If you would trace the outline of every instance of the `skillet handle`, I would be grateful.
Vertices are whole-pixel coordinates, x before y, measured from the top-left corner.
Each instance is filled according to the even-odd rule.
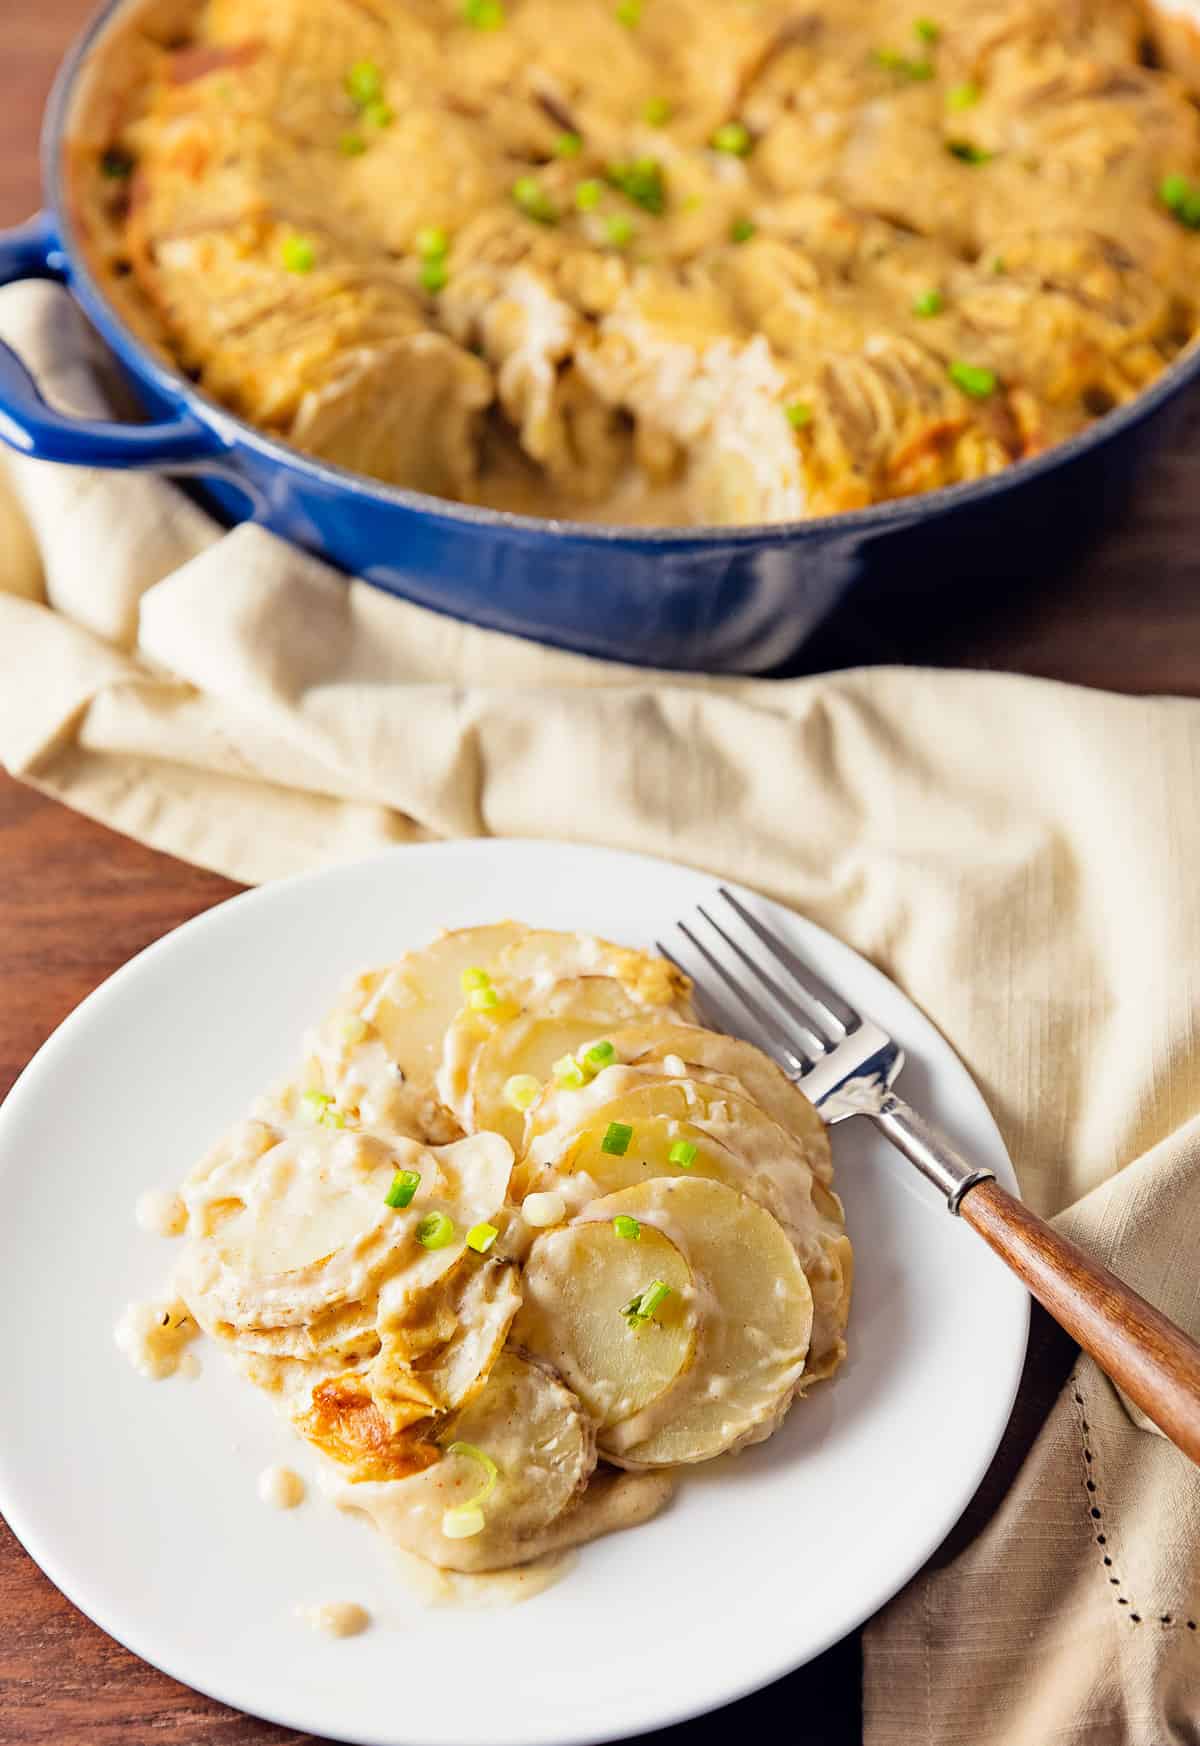
[[[961,1198],[959,1213],[1020,1278],[1060,1325],[1191,1460],[1200,1464],[1200,1348],[1187,1334],[1111,1272],[1039,1218],[992,1179],[970,1187]]]
[[[171,469],[215,458],[225,449],[219,436],[185,411],[160,422],[138,425],[73,417],[48,406],[27,367],[10,347],[0,341],[0,439],[25,457],[110,469]],[[40,214],[20,227],[0,234],[0,285],[31,277],[63,277],[66,264],[48,214]]]

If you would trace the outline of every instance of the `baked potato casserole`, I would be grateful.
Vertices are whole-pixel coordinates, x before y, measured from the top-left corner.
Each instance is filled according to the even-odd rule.
[[[877,0],[199,0],[138,11],[108,45],[72,167],[75,212],[95,269],[118,308],[218,401],[288,443],[354,471],[444,497],[551,517],[639,524],[761,523],[822,515],[984,476],[1069,436],[1148,385],[1196,332],[1200,260],[1200,118],[1181,79],[1156,64],[1133,0],[917,0],[910,9]]]
[[[359,977],[308,1041],[303,1064],[199,1163],[182,1188],[169,1334],[194,1323],[223,1348],[325,1458],[335,1501],[368,1515],[400,1550],[439,1569],[474,1574],[513,1568],[652,1514],[670,1497],[672,1471],[769,1437],[799,1393],[833,1374],[842,1360],[853,1264],[823,1126],[805,1097],[755,1047],[700,1027],[691,1010],[687,980],[668,962],[594,938],[503,924],[453,933],[383,969]]]

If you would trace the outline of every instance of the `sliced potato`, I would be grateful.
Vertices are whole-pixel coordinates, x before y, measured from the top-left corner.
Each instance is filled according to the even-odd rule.
[[[605,1037],[609,1031],[629,1022],[643,1010],[619,980],[601,975],[557,981],[547,989],[524,991],[521,1011],[506,1022],[488,1023],[486,1015],[461,1013],[447,1034],[445,1062],[439,1083],[444,1099],[469,1130],[489,1129],[502,1134],[516,1150],[522,1145],[526,1113],[509,1102],[504,1089],[515,1076],[528,1076],[543,1084],[551,1080],[555,1061]]]
[[[581,1491],[596,1464],[594,1435],[578,1401],[562,1382],[539,1363],[507,1349],[494,1366],[485,1388],[438,1433],[440,1459],[424,1470],[389,1483],[365,1482],[335,1489],[335,1499],[341,1506],[363,1510],[396,1545],[442,1568],[467,1571],[499,1569],[527,1562],[544,1551],[543,1537]],[[484,1529],[468,1538],[454,1539],[443,1533],[444,1512],[471,1501],[481,1489],[485,1471],[473,1457],[447,1452],[453,1442],[466,1442],[487,1455],[498,1468],[495,1487],[483,1503]]]
[[[601,1450],[620,1465],[639,1468],[698,1462],[770,1435],[784,1414],[802,1377],[812,1329],[812,1293],[794,1249],[776,1220],[760,1205],[719,1182],[701,1179],[673,1181],[661,1178],[596,1201],[584,1216],[595,1222],[626,1214],[664,1231],[685,1256],[695,1276],[699,1324],[694,1362],[673,1387],[640,1414],[601,1434]]]
[[[619,1235],[610,1222],[576,1223],[547,1232],[534,1243],[524,1271],[524,1304],[513,1334],[518,1343],[550,1362],[581,1400],[601,1431],[628,1420],[662,1398],[693,1361],[697,1328],[692,1271],[676,1246],[663,1232],[647,1224],[635,1239]],[[655,1281],[664,1282],[671,1292],[648,1324],[631,1329],[620,1309]]]
[[[667,959],[580,933],[536,929],[524,931],[519,939],[508,944],[499,955],[503,979],[543,988],[566,979],[597,976],[610,977],[620,982],[642,1007],[673,1011],[683,1018],[690,1014],[691,981]]]
[[[485,1383],[522,1301],[516,1267],[482,1259],[468,1253],[438,1289],[400,1303],[399,1312],[389,1316],[381,1299],[378,1329],[382,1345],[367,1374],[372,1396],[394,1431],[431,1413],[445,1413],[466,1403]]]
[[[689,1067],[689,1076],[698,1077],[697,1069],[739,1080],[747,1096],[802,1144],[809,1166],[819,1181],[828,1184],[832,1179],[832,1160],[827,1131],[815,1107],[768,1056],[749,1042],[695,1026],[658,1023],[634,1025],[610,1036],[620,1060],[632,1063],[662,1062],[672,1055]]]

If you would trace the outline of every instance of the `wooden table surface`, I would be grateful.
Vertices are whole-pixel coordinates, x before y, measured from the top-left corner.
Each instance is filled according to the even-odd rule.
[[[820,640],[826,661],[916,659],[1017,670],[1125,691],[1200,694],[1200,437],[1189,441],[1187,427],[1140,486],[1135,502],[1102,551],[1051,588],[1013,588],[1011,595],[947,620],[944,605],[914,622],[843,614]],[[143,849],[0,776],[0,1097],[54,1027],[92,988],[150,941],[238,889],[224,879]],[[181,1746],[242,1746],[297,1738],[209,1701],[142,1664],[82,1617],[38,1571],[0,1520],[0,1745],[135,1746],[154,1740]],[[39,203],[36,143],[41,108],[56,62],[91,7],[88,0],[0,0],[0,227],[26,216]],[[796,1676],[789,1713],[812,1716],[811,1746],[846,1746],[857,1737],[857,1646],[853,1639]],[[765,1698],[658,1740],[689,1746],[771,1727],[772,1703]]]

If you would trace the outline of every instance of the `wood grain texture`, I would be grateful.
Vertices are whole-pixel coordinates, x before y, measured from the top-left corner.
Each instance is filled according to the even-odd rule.
[[[812,654],[816,664],[912,660],[1022,671],[1125,691],[1200,694],[1200,493],[1194,488],[1198,441],[1184,433],[1148,475],[1128,515],[1101,552],[1051,586],[1031,587],[1015,576],[1010,590],[976,599],[962,587],[918,613],[842,612],[823,632]],[[235,890],[228,882],[138,847],[0,777],[0,1097],[48,1033],[88,992],[142,946]],[[85,1620],[40,1573],[0,1522],[0,1746],[257,1746],[301,1739],[212,1703],[144,1665]],[[38,206],[37,139],[41,111],[57,60],[92,8],[92,0],[0,0],[0,226],[24,218]],[[666,1746],[717,1746],[736,1734],[776,1732],[781,1703],[805,1718],[805,1746],[850,1746],[858,1737],[858,1649],[853,1637],[787,1683],[706,1721],[655,1737]]]
[[[1200,1345],[1112,1273],[1024,1206],[996,1181],[985,1181],[968,1190],[960,1205],[960,1214],[1013,1270],[1051,1315],[1183,1452],[1200,1465]]]

